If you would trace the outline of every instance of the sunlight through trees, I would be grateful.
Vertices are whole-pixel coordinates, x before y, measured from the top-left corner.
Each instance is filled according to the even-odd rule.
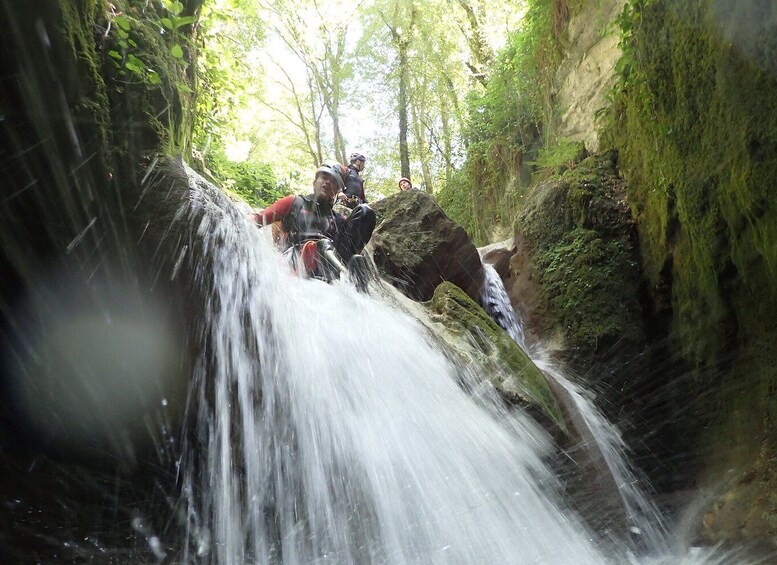
[[[394,193],[398,176],[413,177],[415,187],[435,193],[449,181],[465,159],[463,134],[467,117],[465,102],[472,91],[482,91],[497,52],[520,21],[525,2],[518,0],[491,5],[481,0],[372,0],[355,3],[338,0],[210,0],[202,12],[198,124],[194,146],[207,169],[235,190],[238,186],[236,160],[244,170],[263,170],[264,191],[294,192],[308,188],[308,170],[329,157],[345,162],[349,153],[358,151],[368,155],[367,190],[375,197]],[[238,191],[259,204],[267,198]]]

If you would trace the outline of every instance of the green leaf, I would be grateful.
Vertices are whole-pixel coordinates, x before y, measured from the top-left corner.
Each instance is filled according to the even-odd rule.
[[[125,31],[119,28],[118,33],[119,38],[124,39],[125,39],[129,38],[129,34]]]
[[[168,11],[174,15],[178,15],[182,12],[184,8],[183,4],[179,1],[164,0],[165,7]]]
[[[148,74],[148,79],[151,85],[160,85],[162,81],[161,82],[161,78],[158,73],[157,73],[153,71]]]
[[[129,45],[136,48],[138,47],[137,43],[134,40],[130,39],[129,38],[128,43]]]
[[[190,24],[196,21],[196,17],[192,16],[183,16],[185,17],[176,18],[174,24],[175,30],[185,25]]]
[[[180,82],[182,83],[176,83],[177,88],[181,91],[192,94],[194,92],[189,86],[184,83]]]
[[[173,57],[180,59],[183,57],[183,51],[180,45],[176,44],[172,46],[170,50]]]
[[[112,50],[108,52],[108,54],[109,56],[115,59],[120,60],[123,58],[121,54],[114,50]]]
[[[170,18],[161,18],[160,23],[166,28],[170,30],[174,30],[174,26],[173,23]]]
[[[128,18],[124,16],[117,16],[114,21],[115,21],[118,26],[123,30],[128,31],[131,29],[131,24]]]
[[[125,65],[126,68],[134,73],[142,76],[144,73],[144,71],[142,67],[131,61],[127,61]]]

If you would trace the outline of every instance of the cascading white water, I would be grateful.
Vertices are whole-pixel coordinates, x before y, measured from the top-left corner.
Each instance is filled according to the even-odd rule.
[[[199,405],[196,441],[190,438],[184,467],[190,541],[183,559],[222,563],[349,563],[572,564],[625,562],[626,551],[605,557],[581,521],[557,497],[559,483],[542,461],[550,446],[546,434],[525,415],[475,403],[455,382],[455,367],[430,343],[418,322],[342,282],[332,285],[294,277],[271,245],[269,230],[258,231],[222,201],[219,208],[202,195],[195,205],[196,230],[203,239],[210,266],[201,269],[194,283],[213,287],[206,318],[206,338],[193,393]]]
[[[625,456],[627,448],[618,429],[605,418],[595,405],[593,401],[579,386],[574,383],[546,356],[535,352],[533,360],[537,366],[545,375],[563,388],[572,400],[575,409],[587,428],[586,437],[595,443],[592,447],[601,457],[622,502],[628,527],[632,534],[639,537],[643,545],[655,552],[660,550],[667,544],[667,534],[666,525],[658,509],[646,492],[643,481],[638,480],[636,473]]]
[[[563,390],[571,405],[566,408],[575,410],[577,419],[585,429],[579,431],[585,440],[591,441],[594,445],[584,446],[599,461],[611,478],[622,504],[629,533],[637,538],[649,557],[643,558],[643,562],[674,562],[681,559],[685,562],[723,562],[730,557],[713,551],[703,552],[698,548],[693,548],[690,555],[680,556],[682,540],[674,539],[658,509],[646,492],[626,456],[627,448],[617,427],[608,421],[596,406],[591,395],[569,379],[551,359],[541,343],[535,342],[528,344],[526,340],[523,321],[516,315],[500,276],[492,265],[484,263],[484,284],[481,299],[484,308],[528,355],[545,376]]]
[[[548,379],[564,390],[571,403],[568,408],[574,410],[585,428],[583,438],[595,443],[587,448],[595,451],[607,473],[612,477],[612,484],[621,500],[627,523],[631,533],[642,538],[642,543],[653,550],[660,548],[666,544],[667,536],[666,527],[658,510],[646,493],[625,455],[627,449],[617,428],[604,417],[588,394],[570,380],[551,359],[540,343],[533,343],[531,349],[527,346],[523,324],[514,311],[500,276],[492,265],[485,263],[484,268],[484,286],[481,299],[485,309],[527,354]]]
[[[527,352],[527,347],[523,328],[511,304],[501,279],[495,268],[487,263],[483,263],[484,281],[480,299],[485,311],[494,319],[523,350]]]

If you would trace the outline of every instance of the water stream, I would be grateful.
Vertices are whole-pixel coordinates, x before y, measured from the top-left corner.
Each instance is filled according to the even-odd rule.
[[[484,263],[485,283],[481,300],[486,310],[531,358],[557,392],[562,395],[566,410],[573,412],[571,420],[575,421],[581,443],[591,443],[580,447],[597,460],[598,465],[609,477],[623,508],[625,524],[631,534],[648,547],[655,549],[665,545],[669,535],[665,521],[656,506],[647,494],[645,479],[639,480],[626,455],[628,450],[617,427],[607,420],[595,404],[593,395],[576,383],[560,369],[539,341],[535,340],[528,346],[522,322],[514,311],[501,279],[493,266]]]
[[[462,564],[541,563],[569,564],[637,562],[628,546],[602,545],[560,497],[560,483],[544,462],[552,447],[547,435],[523,413],[472,400],[456,382],[456,367],[433,345],[419,322],[372,297],[359,294],[346,282],[331,284],[294,277],[272,247],[269,232],[257,230],[222,201],[218,207],[204,193],[194,205],[195,230],[203,239],[210,265],[201,269],[194,283],[213,288],[206,314],[206,345],[202,352],[193,395],[200,399],[196,435],[183,459],[189,522],[183,558],[227,563],[458,563]],[[654,547],[640,562],[694,563],[714,560]]]

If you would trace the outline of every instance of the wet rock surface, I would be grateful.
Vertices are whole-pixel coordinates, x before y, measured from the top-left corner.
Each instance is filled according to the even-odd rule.
[[[430,300],[436,287],[443,281],[448,281],[463,289],[471,298],[478,300],[483,282],[482,264],[477,250],[463,228],[448,218],[432,197],[422,191],[412,190],[391,196],[371,205],[378,215],[378,223],[371,242],[374,261],[385,278],[412,298],[422,301]]]

